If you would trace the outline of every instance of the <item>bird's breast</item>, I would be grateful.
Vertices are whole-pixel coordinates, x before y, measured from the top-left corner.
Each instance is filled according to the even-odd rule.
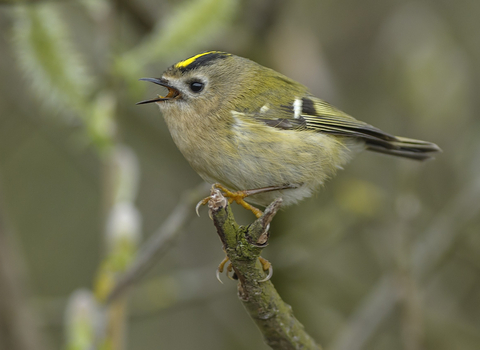
[[[251,189],[289,184],[297,184],[312,188],[318,187],[324,180],[335,172],[347,159],[347,149],[336,137],[310,131],[284,130],[271,127],[253,120],[237,118],[232,118],[229,122],[211,123],[216,118],[202,118],[198,115],[170,118],[166,114],[165,118],[173,139],[179,149],[196,172],[204,179],[209,182],[219,182],[226,186],[236,190]]]

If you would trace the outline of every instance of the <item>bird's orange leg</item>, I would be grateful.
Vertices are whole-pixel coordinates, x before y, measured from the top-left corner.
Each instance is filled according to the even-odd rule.
[[[246,202],[243,198],[256,193],[251,193],[251,191],[256,191],[254,190],[235,191],[235,192],[229,190],[221,184],[217,183],[212,187],[222,190],[223,194],[228,200],[229,204],[235,201],[235,202],[243,207],[248,210],[252,211],[257,218],[261,217],[263,213],[262,211]],[[257,193],[262,193],[257,190],[256,194]]]
[[[248,203],[244,199],[246,197],[262,193],[286,189],[290,189],[297,188],[299,185],[291,185],[291,184],[279,186],[271,186],[262,188],[246,190],[238,191],[231,191],[222,185],[218,183],[212,185],[212,189],[214,188],[218,189],[222,191],[224,196],[228,198],[229,204],[235,202],[243,207],[248,210],[252,211],[257,218],[261,217],[263,213],[262,211]],[[210,199],[210,197],[206,197],[197,204],[196,209],[198,216],[198,210],[201,205],[206,205]]]

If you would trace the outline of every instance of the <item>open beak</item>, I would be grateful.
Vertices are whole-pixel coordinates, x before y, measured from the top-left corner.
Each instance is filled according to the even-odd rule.
[[[158,102],[171,100],[179,97],[181,92],[177,89],[167,84],[165,80],[158,78],[142,78],[138,80],[153,82],[151,83],[153,83],[164,87],[168,89],[168,93],[166,96],[162,96],[158,95],[158,97],[153,99],[141,101],[136,103],[137,105]]]

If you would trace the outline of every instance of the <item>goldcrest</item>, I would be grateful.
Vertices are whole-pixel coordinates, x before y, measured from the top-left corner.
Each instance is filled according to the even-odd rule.
[[[220,183],[232,191],[254,190],[248,200],[253,203],[265,206],[278,197],[282,197],[286,206],[311,195],[355,154],[363,149],[418,160],[425,160],[441,150],[438,146],[429,142],[394,136],[352,117],[311,94],[305,86],[271,69],[262,66],[248,59],[224,52],[208,51],[179,62],[167,69],[160,78],[142,78],[169,89],[166,95],[138,103],[156,103],[160,108],[175,144],[196,172],[208,183]]]

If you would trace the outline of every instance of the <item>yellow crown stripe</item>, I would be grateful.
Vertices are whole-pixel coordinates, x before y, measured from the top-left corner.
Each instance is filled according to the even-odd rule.
[[[184,68],[191,64],[192,63],[200,57],[210,54],[216,53],[220,53],[220,51],[208,51],[210,52],[206,52],[198,54],[194,56],[183,61],[181,61],[176,64],[175,63],[175,68]]]

